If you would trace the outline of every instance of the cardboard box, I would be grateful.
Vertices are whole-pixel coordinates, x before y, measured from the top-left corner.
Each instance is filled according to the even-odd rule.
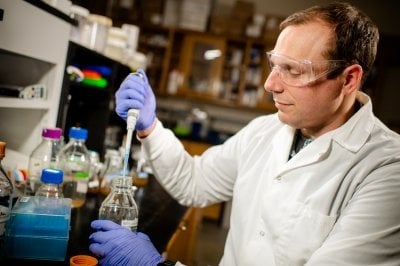
[[[183,0],[180,10],[180,14],[179,27],[185,29],[199,31],[203,32],[207,30],[207,26],[209,17],[211,12],[211,0]]]
[[[264,26],[263,35],[263,39],[269,42],[275,42],[280,32],[279,28],[280,24],[285,18],[281,16],[273,15],[266,15],[266,18]]]
[[[255,10],[255,6],[253,2],[245,1],[241,0],[237,0],[234,5],[231,14],[232,20],[241,20],[239,21],[249,22],[251,19],[253,15]]]
[[[180,12],[180,7],[182,3],[182,0],[166,0],[164,7],[163,14],[163,26],[168,26],[173,27],[177,26],[179,22]]]
[[[216,34],[225,34],[227,30],[230,21],[229,17],[225,16],[217,16],[215,15],[210,17],[210,21],[209,28],[210,32]]]
[[[245,33],[246,23],[246,22],[239,20],[233,20],[232,18],[229,22],[229,27],[227,27],[227,34],[233,37],[243,37]]]

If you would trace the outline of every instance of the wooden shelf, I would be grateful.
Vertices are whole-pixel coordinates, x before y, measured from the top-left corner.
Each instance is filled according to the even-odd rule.
[[[147,71],[158,95],[166,95],[168,82],[169,74],[174,69],[180,72],[183,82],[177,89],[177,93],[169,96],[186,98],[205,103],[214,104],[226,107],[243,108],[272,112],[276,111],[272,101],[268,103],[268,98],[260,99],[248,93],[249,85],[255,89],[261,89],[268,74],[268,67],[265,52],[271,49],[274,44],[261,39],[232,37],[228,35],[218,35],[210,33],[204,33],[181,29],[164,27],[153,27],[143,26],[140,31],[146,40],[151,34],[158,35],[163,34],[168,44],[166,48],[153,50],[152,45],[148,45],[144,40],[139,42],[139,51],[150,51],[158,56],[163,56],[162,61],[160,57],[156,62],[163,61],[162,66],[158,63],[147,67]],[[198,47],[218,49],[222,54],[212,62],[199,58],[199,53],[203,52]],[[193,78],[198,82],[207,82],[206,88],[200,87],[193,87]],[[248,75],[256,75],[257,84],[248,83]],[[225,98],[230,95],[234,97]]]

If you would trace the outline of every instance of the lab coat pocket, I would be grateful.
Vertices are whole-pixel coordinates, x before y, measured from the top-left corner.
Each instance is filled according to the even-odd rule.
[[[286,265],[304,265],[315,251],[320,247],[332,229],[337,217],[335,216],[328,216],[314,210],[309,206],[298,202],[295,206],[298,207],[291,212],[289,220],[290,225],[286,233],[286,244],[288,248],[286,255],[289,263]]]

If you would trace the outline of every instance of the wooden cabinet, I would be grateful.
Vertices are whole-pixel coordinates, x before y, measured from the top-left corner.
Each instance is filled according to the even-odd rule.
[[[167,246],[164,256],[168,259],[172,261],[178,261],[188,266],[195,265],[195,258],[197,235],[202,215],[201,216],[202,210],[198,208],[190,208],[182,219],[177,229],[170,240]]]
[[[202,208],[202,218],[220,223],[222,221],[222,217],[224,205],[224,203],[217,203],[204,208]],[[198,142],[190,140],[183,140],[185,139],[181,140],[181,141],[187,152],[192,155],[198,155],[202,154],[205,150],[212,146],[210,144],[202,142]]]
[[[178,87],[178,92],[184,95],[188,95],[194,97],[200,97],[212,99],[218,99],[222,88],[221,85],[221,81],[222,67],[224,62],[225,48],[225,41],[222,37],[193,34],[187,34],[184,39],[179,67],[182,78],[182,84]]]
[[[276,111],[273,102],[263,88],[264,83],[269,71],[266,58],[266,52],[272,49],[273,43],[268,41],[251,38],[236,38],[229,36],[195,32],[181,29],[143,26],[141,31],[138,50],[146,54],[150,58],[147,70],[151,84],[159,97],[170,95],[202,101],[224,106],[262,109],[269,112]],[[176,87],[171,89],[171,84]]]
[[[265,109],[269,111],[275,110],[272,102],[267,96],[264,90],[263,86],[269,70],[267,65],[266,52],[272,48],[271,44],[253,39],[226,39],[227,45],[226,59],[224,66],[224,73],[222,80],[224,87],[222,99],[229,100],[238,105],[243,106]]]
[[[190,140],[182,139],[181,142],[185,148],[186,151],[191,155],[199,155],[203,153],[204,151],[210,147],[211,147],[211,144],[203,142],[198,142]]]
[[[173,45],[172,41],[174,40],[173,36],[174,32],[164,28],[156,27],[152,27],[148,26],[148,27],[140,29],[140,36],[138,45],[137,49],[142,53],[146,54],[147,57],[148,67],[146,71],[149,81],[156,93],[160,93],[160,89],[165,87],[165,83],[167,78],[168,73],[164,69],[168,68],[170,64],[171,52]]]

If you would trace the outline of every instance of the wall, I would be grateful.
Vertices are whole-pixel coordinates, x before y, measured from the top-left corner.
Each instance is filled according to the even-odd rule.
[[[353,4],[365,12],[376,24],[379,28],[381,39],[380,46],[383,47],[383,39],[385,39],[385,48],[381,48],[377,55],[384,58],[381,64],[380,75],[378,87],[374,93],[374,110],[376,115],[385,123],[395,130],[400,131],[400,106],[397,101],[400,99],[400,90],[398,90],[398,78],[400,75],[400,60],[398,60],[400,54],[398,49],[400,42],[400,24],[398,16],[398,11],[400,8],[400,1],[392,0],[384,0],[380,1],[372,0],[349,0],[348,2]],[[276,14],[284,17],[298,10],[306,8],[316,4],[328,3],[332,1],[324,0],[288,0],[284,1],[276,0],[243,0],[255,2],[257,12],[264,14]],[[224,7],[218,10],[228,10],[223,12],[230,12],[228,7],[233,5],[236,0],[216,0],[216,6],[222,5]],[[388,46],[387,42],[392,42]]]
[[[398,15],[398,11],[400,7],[400,1],[392,0],[383,0],[379,1],[373,0],[350,0],[346,2],[352,3],[357,6],[371,17],[375,22],[383,33],[396,35],[400,35],[400,31]],[[284,1],[276,0],[253,0],[257,8],[257,12],[268,14],[268,13],[286,16],[300,9],[306,8],[316,4],[333,2],[326,0],[288,0]],[[236,0],[216,0],[216,5],[232,5]],[[397,23],[393,22],[397,21]],[[250,1],[252,0],[245,0]]]

